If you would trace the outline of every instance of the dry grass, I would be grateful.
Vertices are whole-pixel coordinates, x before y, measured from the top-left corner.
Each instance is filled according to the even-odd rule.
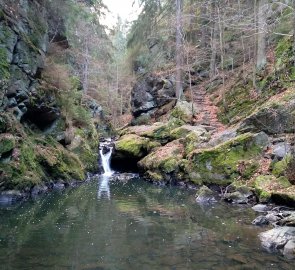
[[[54,87],[60,90],[67,91],[68,91],[72,88],[72,84],[70,78],[70,74],[67,66],[65,65],[55,63],[50,57],[48,58],[47,58],[45,63],[45,67],[42,74],[44,80]]]

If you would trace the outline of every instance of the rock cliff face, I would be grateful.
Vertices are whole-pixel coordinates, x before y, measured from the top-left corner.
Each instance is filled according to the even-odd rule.
[[[85,180],[86,170],[95,170],[97,166],[97,157],[98,133],[92,121],[87,121],[88,117],[99,117],[101,107],[93,100],[88,100],[85,108],[75,106],[76,111],[65,113],[64,102],[69,97],[64,97],[42,78],[46,60],[49,36],[49,20],[46,9],[42,5],[42,1],[19,0],[15,1],[0,1],[0,191],[9,189],[30,190],[33,186],[59,182],[70,182],[74,180]],[[67,117],[70,113],[78,115],[75,119]]]
[[[1,86],[1,109],[12,112],[19,121],[29,110],[28,106],[30,97],[36,93],[36,90],[43,66],[48,42],[47,25],[45,13],[41,9],[40,5],[34,1],[27,1],[23,0],[13,5],[1,3],[0,24],[0,64]],[[51,114],[51,118],[57,117],[58,113],[58,109],[53,109],[51,113],[49,109],[44,109],[45,112]]]
[[[175,97],[175,87],[173,78],[158,76],[151,74],[145,76],[136,83],[132,91],[131,103],[133,116],[136,118],[135,123],[139,123],[148,122],[152,118],[156,118],[166,113],[173,108],[176,102]]]

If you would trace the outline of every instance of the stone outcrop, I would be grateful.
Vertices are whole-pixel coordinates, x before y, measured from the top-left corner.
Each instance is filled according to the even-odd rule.
[[[145,76],[137,82],[133,88],[132,93],[131,105],[132,107],[132,113],[134,117],[145,116],[154,117],[157,115],[166,113],[170,108],[168,105],[167,110],[160,110],[160,108],[170,103],[173,103],[172,106],[176,103],[175,98],[175,93],[174,78],[165,78],[151,74]]]
[[[0,18],[0,52],[1,94],[1,103],[2,110],[10,109],[19,121],[29,110],[28,105],[31,97],[36,94],[36,89],[41,72],[44,66],[45,54],[47,49],[48,39],[46,16],[38,12],[39,4],[34,1],[23,1],[19,9],[11,12],[1,4],[0,7],[2,11]]]

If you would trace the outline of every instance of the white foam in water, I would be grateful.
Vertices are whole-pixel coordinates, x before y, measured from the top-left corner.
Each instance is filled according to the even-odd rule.
[[[114,173],[113,172],[110,167],[110,162],[113,148],[111,147],[110,147],[108,152],[104,154],[103,153],[103,149],[104,148],[100,149],[100,154],[102,162],[102,164],[104,171],[104,176],[110,176]]]

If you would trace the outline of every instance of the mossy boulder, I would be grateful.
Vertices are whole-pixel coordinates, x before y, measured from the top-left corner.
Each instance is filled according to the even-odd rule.
[[[171,136],[171,132],[177,128],[184,125],[186,123],[185,122],[179,119],[175,118],[174,119],[170,119],[167,123],[158,124],[155,126],[151,129],[142,134],[143,136],[160,142],[163,144],[174,140],[174,138],[175,137]]]
[[[62,180],[68,182],[75,180],[84,180],[86,175],[86,169],[77,155],[69,151],[51,137],[42,138],[37,136],[27,137],[23,140],[17,143],[14,150],[13,157],[9,163],[0,164],[0,169],[1,173],[0,180],[2,184],[1,189],[16,189],[20,190],[29,189],[36,185],[40,185],[49,181],[55,181]]]
[[[74,137],[70,145],[67,146],[67,149],[77,155],[87,170],[88,171],[94,172],[98,170],[98,155],[99,139],[98,134],[95,129],[77,129],[76,128]]]
[[[11,134],[1,134],[0,137],[0,156],[6,153],[11,151],[15,146],[16,143],[15,140],[14,136]]]
[[[161,122],[157,122],[151,125],[143,125],[131,126],[118,131],[118,134],[121,136],[128,134],[133,134],[144,137],[149,137],[149,135],[153,133],[156,130],[165,125],[166,124]]]
[[[194,115],[193,104],[186,101],[178,101],[176,105],[172,111],[171,114],[172,117],[179,119],[185,122],[185,123],[189,123],[191,122]]]
[[[167,144],[164,146],[157,148],[144,158],[138,162],[139,168],[145,172],[147,171],[146,176],[152,178],[152,180],[159,181],[157,180],[170,181],[175,180],[181,173],[181,167],[180,167],[184,152],[184,148],[182,144],[177,140]]]
[[[181,126],[172,130],[170,134],[171,138],[175,140],[177,139],[184,138],[190,133],[194,134],[194,135],[199,138],[206,137],[208,136],[207,130],[202,127],[198,126],[185,125]]]
[[[284,176],[285,173],[288,167],[288,166],[292,159],[292,157],[289,153],[287,156],[280,161],[276,162],[272,165],[272,174],[277,177]]]
[[[255,112],[244,120],[241,125],[238,131],[242,132],[247,131],[257,132],[262,130],[268,134],[293,133],[295,129],[294,127],[295,119],[295,98],[291,96],[291,100],[287,102],[283,100],[269,104],[266,104],[264,107],[260,108]]]
[[[267,202],[271,200],[271,199],[275,202],[283,202],[291,201],[295,202],[294,190],[294,186],[292,186],[286,177],[278,177],[278,178],[272,175],[263,175],[257,177],[254,182],[254,186],[255,190],[258,195],[261,202]]]
[[[242,178],[249,179],[255,172],[258,168],[258,161],[264,149],[268,144],[268,137],[263,133],[254,134],[250,133],[246,133],[235,138],[229,141],[211,148],[205,149],[199,149],[192,152],[189,155],[190,164],[186,168],[191,180],[192,181],[199,184],[206,183],[227,184],[232,183],[235,179]]]
[[[152,148],[156,146],[154,143],[152,143],[150,139],[138,136],[139,135],[132,134],[128,134],[123,136],[119,139],[119,140],[115,142],[115,151],[113,159],[114,157],[115,159],[122,158],[122,159],[129,158],[136,159],[140,160],[142,158],[147,155],[147,154]]]

